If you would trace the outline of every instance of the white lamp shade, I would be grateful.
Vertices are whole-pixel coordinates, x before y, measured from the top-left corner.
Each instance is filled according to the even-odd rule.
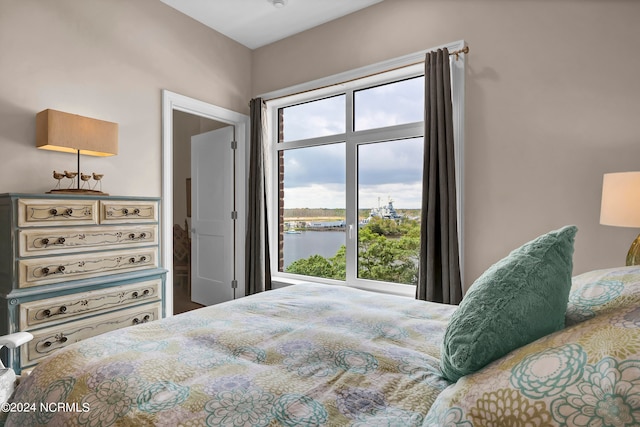
[[[640,172],[625,172],[621,173],[614,173],[604,174],[603,181],[600,222],[604,225],[620,226],[625,227],[640,227]]]

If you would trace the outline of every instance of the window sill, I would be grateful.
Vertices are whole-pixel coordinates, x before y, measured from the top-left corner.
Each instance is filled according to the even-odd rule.
[[[367,283],[367,282],[351,285],[336,281],[325,279],[321,279],[310,277],[303,279],[281,276],[272,276],[272,288],[275,289],[283,288],[287,286],[305,283],[313,283],[326,284],[334,286],[345,286],[372,292],[374,292],[413,298],[415,297],[415,287],[408,285],[399,285],[391,284],[387,285],[380,283]]]

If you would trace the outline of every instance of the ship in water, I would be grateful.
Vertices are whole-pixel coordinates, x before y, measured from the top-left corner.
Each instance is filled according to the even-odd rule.
[[[387,204],[383,206],[380,206],[380,198],[378,198],[378,202],[379,206],[371,209],[368,217],[360,221],[361,226],[368,224],[372,218],[376,217],[378,218],[398,220],[403,218],[403,216],[397,213],[393,205],[393,201],[390,197]]]

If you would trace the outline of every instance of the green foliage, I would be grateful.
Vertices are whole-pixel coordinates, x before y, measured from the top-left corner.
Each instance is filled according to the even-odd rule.
[[[389,219],[373,218],[370,222],[359,230],[358,237],[359,241],[358,256],[358,274],[360,278],[415,285],[417,283],[420,240],[420,221],[405,219],[399,222]],[[295,261],[285,270],[288,272],[318,277],[342,280],[346,280],[346,248],[343,244],[333,257],[327,259],[319,255],[313,255],[308,258]]]
[[[397,283],[412,284],[417,284],[419,248],[420,244],[419,233],[419,225],[415,220],[410,224],[397,224],[394,220],[384,219],[377,219],[371,221],[368,225],[360,229],[359,235],[358,266],[358,277],[363,278]]]
[[[331,279],[346,280],[346,248],[343,244],[333,257],[327,259],[319,255],[313,255],[307,258],[294,261],[286,269],[287,272]]]

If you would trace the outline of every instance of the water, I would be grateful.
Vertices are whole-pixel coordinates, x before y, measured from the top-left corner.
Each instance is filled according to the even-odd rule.
[[[303,231],[299,234],[284,234],[284,263],[285,269],[293,262],[299,259],[307,258],[312,255],[317,254],[323,257],[328,258],[333,257],[341,246],[345,244],[345,231]]]

